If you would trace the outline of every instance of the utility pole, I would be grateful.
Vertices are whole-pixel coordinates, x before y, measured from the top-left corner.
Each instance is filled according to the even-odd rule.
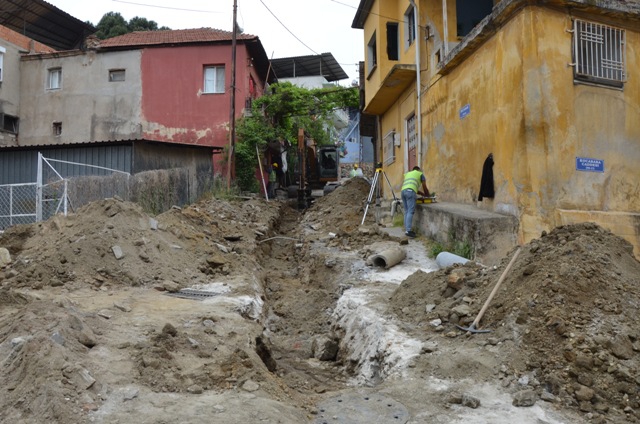
[[[231,92],[230,119],[229,144],[229,157],[228,164],[227,187],[229,190],[231,186],[231,180],[235,175],[235,141],[236,136],[235,121],[236,74],[236,61],[237,27],[237,0],[234,0],[233,5],[233,19],[232,42],[231,78],[231,82],[230,86]]]

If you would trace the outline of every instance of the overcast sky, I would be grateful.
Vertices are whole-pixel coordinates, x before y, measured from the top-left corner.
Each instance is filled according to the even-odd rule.
[[[363,60],[364,55],[362,30],[350,28],[360,0],[237,0],[237,21],[245,33],[259,36],[268,58],[275,58],[319,54],[327,52],[332,53],[350,78],[340,82],[341,85],[348,85],[357,78],[357,63]],[[74,0],[46,0],[51,4],[79,19],[96,25],[106,12],[119,12],[127,21],[135,16],[143,17],[173,29],[180,29],[208,27],[231,31],[233,16],[233,0]]]

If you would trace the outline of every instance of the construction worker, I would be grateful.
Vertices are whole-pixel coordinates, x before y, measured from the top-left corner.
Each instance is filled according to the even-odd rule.
[[[429,191],[426,185],[426,179],[419,166],[414,166],[412,171],[405,174],[401,192],[404,211],[404,219],[405,235],[412,238],[416,237],[416,233],[412,230],[412,222],[417,200],[417,194],[428,197],[430,196]],[[422,191],[418,191],[421,184]]]
[[[269,171],[269,176],[267,190],[269,199],[274,199],[275,197],[275,192],[277,177],[276,171],[278,167],[278,163],[273,163]]]
[[[349,176],[350,178],[359,177],[363,177],[363,173],[361,169],[359,167],[357,163],[354,163],[353,166],[352,170],[350,171]]]

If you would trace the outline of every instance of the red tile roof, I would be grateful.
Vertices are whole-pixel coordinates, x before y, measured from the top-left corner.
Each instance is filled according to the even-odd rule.
[[[138,31],[107,39],[100,41],[100,48],[145,46],[171,44],[183,44],[209,42],[232,41],[232,32],[209,28],[201,28],[197,29],[171,30],[147,31]],[[256,36],[247,34],[237,34],[237,40],[252,40],[257,38]]]

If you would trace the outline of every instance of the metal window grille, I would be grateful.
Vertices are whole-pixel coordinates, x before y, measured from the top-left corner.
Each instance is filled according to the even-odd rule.
[[[415,148],[416,146],[417,141],[416,124],[416,118],[415,114],[408,119],[407,120],[407,140],[409,149]]]
[[[578,20],[574,20],[574,36],[575,78],[602,83],[615,83],[620,84],[626,80],[625,59],[625,31],[605,25]]]
[[[388,165],[395,162],[395,138],[396,134],[394,129],[385,135],[383,139],[383,151],[384,165]]]

